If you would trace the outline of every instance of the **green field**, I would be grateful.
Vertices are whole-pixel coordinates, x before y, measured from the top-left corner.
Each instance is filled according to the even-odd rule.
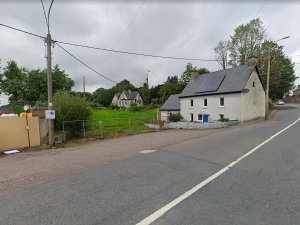
[[[145,121],[152,121],[153,118],[156,119],[156,115],[157,109],[144,110],[136,112],[132,112],[126,109],[113,110],[111,109],[92,109],[92,113],[89,121],[85,122],[86,130],[86,136],[91,137],[112,137],[127,134],[133,134],[133,133],[149,131],[149,128],[145,126]],[[71,124],[66,124],[65,128],[68,133],[68,129],[72,129]],[[81,121],[77,123],[82,123]]]
[[[138,118],[156,118],[156,110],[158,109],[152,109],[144,111],[132,112],[126,109],[113,110],[111,109],[93,109],[92,111],[91,120],[104,120],[119,119]]]

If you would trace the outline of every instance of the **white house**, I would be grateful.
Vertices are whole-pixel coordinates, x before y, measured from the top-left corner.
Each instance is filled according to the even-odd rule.
[[[233,68],[200,75],[193,75],[191,79],[179,96],[180,106],[180,113],[186,121],[195,121],[204,122],[226,118],[242,122],[260,118],[265,116],[265,90],[256,63],[251,64],[249,61],[249,64]]]
[[[169,116],[173,114],[179,114],[180,112],[180,100],[179,98],[180,94],[173,94],[175,95],[171,95],[162,106],[160,109],[160,112],[161,120],[166,121],[170,120],[169,119]]]
[[[129,90],[128,91],[124,91],[120,93],[116,93],[112,100],[112,104],[116,105],[120,107],[122,107],[129,108],[132,103],[136,103],[139,106],[143,106],[143,100],[139,93],[137,91],[133,91]]]

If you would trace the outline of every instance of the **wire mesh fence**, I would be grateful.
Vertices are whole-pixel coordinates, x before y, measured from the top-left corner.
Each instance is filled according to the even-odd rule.
[[[75,140],[83,142],[88,141],[121,136],[128,135],[132,135],[138,133],[155,131],[154,125],[158,126],[155,119],[150,119],[138,117],[134,118],[118,118],[99,120],[85,120],[63,121],[62,138],[64,142]]]

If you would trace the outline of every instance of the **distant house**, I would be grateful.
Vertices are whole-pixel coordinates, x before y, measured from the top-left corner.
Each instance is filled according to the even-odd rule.
[[[161,118],[161,120],[166,121],[170,120],[169,119],[169,116],[173,114],[179,114],[180,112],[180,100],[179,98],[180,94],[174,94],[170,96],[169,97],[166,101],[161,107],[160,109],[161,113],[160,112]]]
[[[237,120],[241,122],[263,117],[265,114],[265,90],[257,65],[256,66],[257,60],[254,58],[250,58],[247,65],[237,67],[200,75],[193,73],[191,79],[182,92],[178,97],[180,104],[180,113],[185,120],[188,121],[205,122],[227,118],[231,120]],[[162,112],[166,112],[167,108],[174,109],[178,109],[178,102],[174,101],[174,105],[170,105],[175,98],[174,96],[169,98],[161,108]],[[166,113],[161,114],[163,120],[166,120]]]
[[[129,108],[132,103],[136,103],[139,106],[143,106],[143,100],[141,96],[138,92],[139,91],[135,91],[127,90],[129,91],[124,91],[120,93],[116,93],[113,98],[112,100],[112,104],[116,105],[120,107],[122,107]]]
[[[297,90],[296,88],[293,92],[293,96],[300,96],[300,85],[298,85]]]

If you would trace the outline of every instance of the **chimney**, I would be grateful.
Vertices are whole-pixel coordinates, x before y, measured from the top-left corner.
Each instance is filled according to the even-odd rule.
[[[256,66],[258,62],[257,58],[254,56],[249,56],[251,57],[247,57],[246,61],[246,65],[250,67],[252,66]]]
[[[191,80],[196,78],[198,76],[198,72],[196,71],[191,71]]]

